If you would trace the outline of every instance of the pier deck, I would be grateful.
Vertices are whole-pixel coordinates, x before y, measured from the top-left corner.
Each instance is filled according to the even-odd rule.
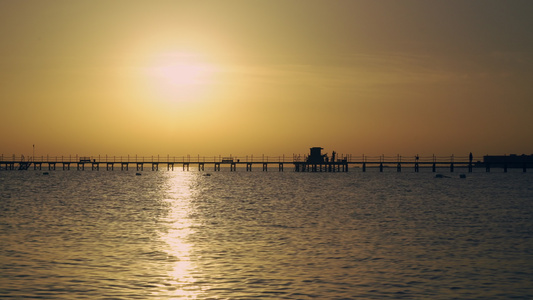
[[[84,157],[74,156],[44,156],[32,158],[26,158],[22,156],[1,156],[0,157],[0,170],[40,170],[44,169],[53,170],[59,169],[66,170],[83,170],[87,169],[94,170],[104,169],[109,171],[117,169],[126,170],[133,168],[138,171],[150,170],[155,171],[161,168],[171,170],[181,167],[184,171],[196,168],[200,171],[205,171],[207,165],[215,171],[221,171],[221,166],[237,172],[237,167],[250,171],[257,169],[264,171],[271,169],[285,171],[288,167],[297,172],[346,172],[350,169],[356,168],[364,172],[369,168],[378,168],[381,173],[386,168],[394,168],[399,172],[406,168],[412,168],[416,173],[422,168],[431,168],[433,173],[439,168],[445,168],[452,172],[457,168],[467,168],[469,173],[475,168],[483,168],[488,172],[494,167],[500,168],[507,172],[508,166],[504,164],[485,164],[478,158],[450,156],[446,157],[420,157],[416,156],[404,157],[398,155],[393,157],[381,156],[365,156],[339,155],[340,159],[334,161],[317,163],[311,163],[306,160],[307,156],[295,155],[290,157],[282,156],[256,156],[226,157],[218,156],[210,157],[190,156],[174,157],[168,156],[164,157],[154,156],[149,157],[125,156],[88,156]],[[525,163],[520,166],[524,172],[533,167],[531,163]]]

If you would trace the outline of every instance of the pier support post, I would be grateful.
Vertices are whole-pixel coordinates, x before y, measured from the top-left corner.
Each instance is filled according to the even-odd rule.
[[[415,162],[415,164],[414,169],[417,174],[419,171],[419,166],[418,162]]]
[[[267,163],[263,163],[263,171],[267,171],[268,165]]]
[[[204,163],[199,163],[198,166],[198,170],[200,171],[204,171],[205,167],[204,169]]]
[[[236,163],[232,162],[230,165],[230,171],[232,172],[236,171]]]
[[[252,171],[252,163],[247,163],[246,166],[246,171]]]
[[[401,157],[398,153],[397,160],[397,172],[401,172]]]
[[[99,170],[99,165],[98,163],[94,163],[94,161],[91,165],[91,169],[94,170]]]
[[[435,161],[432,165],[432,172],[435,173],[436,171],[436,165]]]
[[[279,170],[277,171],[283,172],[284,163],[283,165],[283,163],[279,163]]]
[[[171,168],[172,171],[174,171],[174,163],[167,163],[167,170],[168,172]]]
[[[158,163],[152,163],[152,171],[158,171]]]
[[[106,169],[107,171],[112,170],[114,170],[114,163],[107,163],[106,165]]]
[[[121,170],[123,171],[124,170],[128,171],[128,163],[121,163]]]
[[[363,162],[362,169],[363,172],[366,172],[366,164],[367,163]]]
[[[143,163],[136,163],[136,170],[139,171],[143,171]]]
[[[450,163],[450,172],[454,172],[454,156],[452,153]]]
[[[183,171],[185,171],[185,168],[188,172],[189,170],[189,163],[183,163]]]
[[[220,163],[215,163],[214,166],[214,171],[220,171]]]
[[[473,155],[471,151],[469,155],[468,171],[470,173],[472,173],[473,169],[473,163],[472,165],[473,159]]]

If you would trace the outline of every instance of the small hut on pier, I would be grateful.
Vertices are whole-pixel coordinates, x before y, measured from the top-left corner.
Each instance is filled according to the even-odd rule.
[[[348,164],[346,159],[338,161],[335,160],[336,153],[334,150],[330,159],[327,154],[322,154],[323,147],[311,147],[309,155],[304,162],[295,162],[295,171],[300,172],[348,172]]]
[[[327,158],[327,154],[324,154],[324,155],[320,152],[324,149],[320,147],[313,147],[311,148],[310,149],[310,154],[307,158],[307,163],[312,164],[324,164]]]

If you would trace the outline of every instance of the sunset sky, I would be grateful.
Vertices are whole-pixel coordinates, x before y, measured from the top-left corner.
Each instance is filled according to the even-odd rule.
[[[469,1],[384,0],[352,1],[112,1],[0,0],[0,154],[31,155],[34,144],[38,155],[227,155],[276,155],[308,152],[309,147],[320,146],[331,152],[374,155],[489,154],[533,154],[533,0],[495,1],[491,0]]]

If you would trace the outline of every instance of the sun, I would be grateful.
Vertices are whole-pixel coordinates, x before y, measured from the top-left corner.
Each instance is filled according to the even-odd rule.
[[[191,101],[198,100],[206,96],[210,91],[213,83],[214,71],[213,65],[203,61],[199,55],[177,53],[169,54],[159,56],[149,70],[150,80],[155,93],[159,96],[172,101]]]
[[[198,65],[200,64],[184,63],[180,62],[175,64],[170,64],[166,66],[163,66],[157,69],[158,75],[159,78],[169,85],[183,88],[189,86],[201,85],[206,82],[207,76],[209,72],[206,66]]]

